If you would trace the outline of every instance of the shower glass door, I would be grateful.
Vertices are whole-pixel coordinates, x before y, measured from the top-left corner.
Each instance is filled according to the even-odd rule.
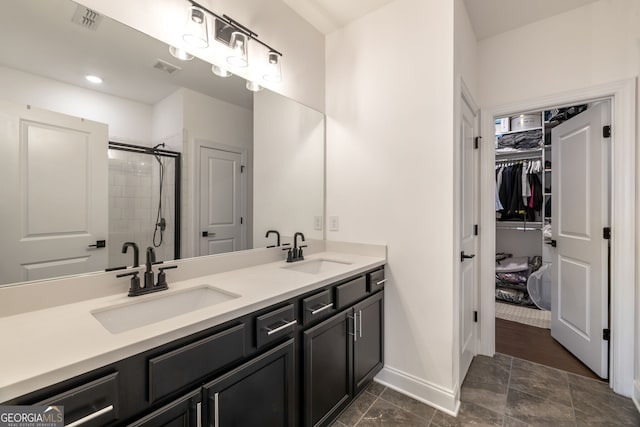
[[[163,144],[153,147],[146,147],[110,142],[108,151],[109,165],[109,224],[108,267],[113,268],[132,264],[132,253],[122,254],[122,247],[125,242],[134,242],[140,247],[141,263],[147,247],[153,247],[156,254],[156,261],[166,261],[180,258],[180,153],[162,149]]]

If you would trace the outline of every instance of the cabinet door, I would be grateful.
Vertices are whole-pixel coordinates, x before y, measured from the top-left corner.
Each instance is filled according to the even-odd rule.
[[[368,384],[371,379],[382,369],[384,349],[383,350],[384,308],[383,292],[378,292],[364,301],[354,306],[354,315],[356,319],[356,336],[354,340],[354,394],[356,394]]]
[[[324,425],[336,415],[348,404],[352,390],[352,336],[353,318],[350,314],[351,310],[347,310],[332,317],[303,333],[304,347],[304,365],[303,369],[304,383],[304,423],[305,427]]]
[[[289,340],[204,386],[206,399],[206,425],[212,427],[243,427],[247,426],[278,427],[295,426],[296,409],[295,384],[294,339]]]
[[[137,421],[129,425],[129,427],[194,427],[202,425],[198,421],[201,415],[201,392],[200,389],[180,398]]]

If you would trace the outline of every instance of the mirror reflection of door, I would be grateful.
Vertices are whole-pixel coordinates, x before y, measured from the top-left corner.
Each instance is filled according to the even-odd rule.
[[[242,201],[244,197],[241,182],[241,176],[243,170],[241,153],[201,146],[200,153],[200,255],[211,255],[245,249],[244,240],[244,218],[242,218]]]
[[[107,249],[96,242],[107,238],[107,160],[108,130],[107,125],[23,105],[0,101],[0,169],[4,183],[0,188],[0,252],[0,283],[12,283],[101,270],[107,266]]]

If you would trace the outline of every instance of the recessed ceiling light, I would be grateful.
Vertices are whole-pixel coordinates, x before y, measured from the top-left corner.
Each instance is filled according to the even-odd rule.
[[[86,75],[85,78],[90,82],[95,84],[99,84],[103,82],[102,78],[99,77],[94,75]]]

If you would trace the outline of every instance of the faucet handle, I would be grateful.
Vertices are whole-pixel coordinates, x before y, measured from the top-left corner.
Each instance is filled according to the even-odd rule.
[[[159,270],[158,277],[158,281],[156,285],[158,287],[168,287],[168,283],[166,281],[166,274],[163,270],[179,268],[178,267],[177,265],[170,265],[172,266],[160,267]]]
[[[133,272],[119,274],[115,276],[118,278],[129,276],[133,276],[132,277],[130,281],[130,287],[128,295],[131,296],[135,296],[139,294],[140,288],[140,278],[138,277],[139,271],[131,271]]]

